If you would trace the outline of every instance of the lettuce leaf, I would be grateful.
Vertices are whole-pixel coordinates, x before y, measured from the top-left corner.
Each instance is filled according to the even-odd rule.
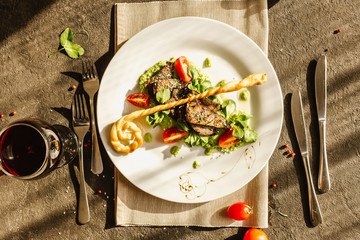
[[[164,130],[174,126],[174,120],[169,116],[170,110],[165,110],[157,112],[156,112],[147,116],[146,115],[146,119],[147,123],[155,128],[156,126],[160,125]]]

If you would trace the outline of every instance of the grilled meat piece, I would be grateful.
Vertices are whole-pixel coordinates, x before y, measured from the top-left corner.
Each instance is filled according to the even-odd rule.
[[[216,134],[218,128],[229,128],[224,118],[215,111],[221,110],[221,105],[207,98],[202,98],[176,107],[171,109],[171,115],[176,118],[182,118],[186,120],[195,131],[204,136]],[[152,97],[156,100],[156,93],[163,89],[168,89],[171,93],[171,98],[165,103],[168,103],[191,96],[198,94],[198,93],[187,88],[188,83],[173,77],[173,72],[174,64],[168,61],[167,64],[154,76],[145,83],[144,86]]]
[[[194,101],[187,103],[186,109],[185,120],[191,124],[195,124],[196,125],[192,128],[196,131],[201,135],[210,135],[214,134],[217,128],[230,128],[227,124],[226,119],[214,111],[209,108],[209,106],[204,105],[201,101],[197,100],[194,100]],[[200,130],[201,125],[207,127],[203,130]],[[209,128],[214,128],[214,131],[210,131]]]
[[[148,91],[149,94],[155,99],[156,99],[156,93],[159,91],[163,89],[167,89],[172,93],[172,97],[166,103],[170,102],[175,101],[181,98],[180,94],[185,87],[186,87],[188,83],[186,83],[182,80],[173,78],[172,74],[173,70],[173,63],[169,62],[167,62],[167,64],[153,77],[147,81],[144,85],[144,86]]]
[[[149,85],[151,88],[150,90],[148,89],[149,92],[152,91],[152,93],[155,97],[157,92],[163,89],[167,89],[171,92],[173,92],[173,90],[183,88],[184,85],[181,83],[184,81],[177,79],[170,78],[166,79],[160,79],[157,81]]]
[[[208,136],[216,134],[217,130],[217,128],[209,126],[193,124],[191,124],[192,129],[195,131],[199,133],[199,135],[204,136]]]
[[[147,88],[148,88],[148,85],[158,81],[159,80],[165,79],[172,78],[173,64],[174,63],[168,62],[167,63],[156,75],[151,78],[146,82],[144,83],[144,87]]]
[[[202,99],[198,99],[202,105],[206,106],[208,108],[213,111],[217,111],[221,109],[221,105],[213,101],[208,98],[200,98]],[[187,96],[188,97],[198,94],[199,94],[198,92],[191,90],[190,91]]]

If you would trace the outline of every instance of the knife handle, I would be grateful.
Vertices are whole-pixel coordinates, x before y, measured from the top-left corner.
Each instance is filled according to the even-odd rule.
[[[326,126],[325,121],[321,120],[320,122],[319,120],[320,141],[320,149],[319,166],[318,187],[319,191],[323,193],[327,192],[330,188],[330,180],[328,166],[326,150],[326,136],[325,138],[326,132]]]
[[[304,165],[306,176],[308,192],[309,204],[310,216],[310,220],[313,226],[317,226],[317,225],[322,223],[323,220],[319,204],[316,195],[311,175],[309,159],[308,155],[304,155],[306,156],[302,156],[303,158]]]

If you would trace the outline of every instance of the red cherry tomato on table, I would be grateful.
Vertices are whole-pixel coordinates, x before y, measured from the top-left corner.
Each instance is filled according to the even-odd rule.
[[[173,143],[178,141],[186,137],[188,133],[187,131],[181,131],[176,128],[178,127],[171,127],[173,128],[166,129],[163,134],[163,140],[164,142],[170,144],[168,143]]]
[[[239,202],[232,204],[227,210],[227,214],[231,219],[238,220],[244,220],[248,218],[252,213],[252,209],[250,206],[243,202]]]
[[[268,240],[268,238],[266,234],[262,230],[258,229],[253,228],[255,229],[250,229],[246,232],[244,237],[243,240]]]
[[[127,97],[126,100],[135,106],[143,108],[147,108],[149,105],[149,95],[145,93],[134,93],[136,94],[132,94]]]
[[[233,129],[230,129],[228,130],[222,134],[219,140],[219,146],[224,148],[229,147],[234,145],[241,140],[236,138],[232,135]]]
[[[187,58],[183,56],[182,56],[177,59],[176,60],[174,64],[176,70],[181,80],[185,81],[183,82],[187,82],[191,81],[191,77],[192,78],[188,73],[189,62]]]

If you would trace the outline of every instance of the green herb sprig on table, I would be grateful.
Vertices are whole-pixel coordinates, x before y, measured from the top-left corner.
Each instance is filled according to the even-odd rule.
[[[84,54],[84,50],[80,45],[73,43],[74,36],[72,31],[70,28],[66,28],[62,33],[60,36],[60,43],[62,47],[53,53],[49,55],[49,58],[56,54],[57,53],[63,50],[65,50],[68,56],[75,59],[76,58],[77,58]]]

